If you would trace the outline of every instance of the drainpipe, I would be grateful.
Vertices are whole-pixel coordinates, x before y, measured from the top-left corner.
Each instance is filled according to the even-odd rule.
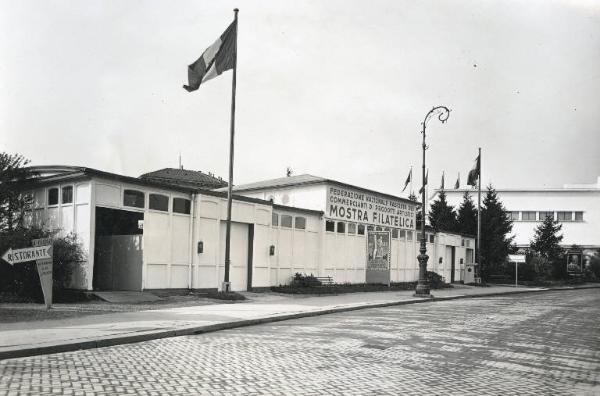
[[[194,235],[194,229],[195,231],[194,222],[196,194],[192,192],[191,201],[189,231],[189,235],[190,239],[189,242],[189,248],[188,271],[188,289],[192,289],[192,281],[193,277],[192,273],[193,269],[194,245],[195,240]]]

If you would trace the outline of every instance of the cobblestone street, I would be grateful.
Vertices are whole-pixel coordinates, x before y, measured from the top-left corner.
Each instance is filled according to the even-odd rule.
[[[479,298],[372,309],[294,320],[194,336],[172,338],[106,348],[0,361],[0,394],[137,394],[141,395],[182,394],[326,395],[472,394],[483,395],[600,394],[600,293],[598,289],[538,293],[490,298]]]

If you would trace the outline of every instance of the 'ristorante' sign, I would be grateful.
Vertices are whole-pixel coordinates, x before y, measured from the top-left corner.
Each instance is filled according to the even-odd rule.
[[[334,219],[398,228],[415,229],[415,206],[398,200],[394,200],[348,188],[329,186],[327,190],[326,217]]]

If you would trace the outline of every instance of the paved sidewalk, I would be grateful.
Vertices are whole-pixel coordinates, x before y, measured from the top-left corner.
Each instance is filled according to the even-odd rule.
[[[473,287],[460,285],[454,288],[433,291],[434,299],[415,298],[412,291],[357,293],[318,297],[274,294],[270,293],[244,293],[250,300],[239,303],[218,304],[147,310],[136,312],[123,312],[86,316],[68,319],[0,324],[0,359],[11,358],[92,348],[184,335],[197,334],[225,329],[302,317],[374,307],[441,301],[455,298],[478,297],[515,293],[543,291],[549,289],[537,288],[500,286],[490,287]]]

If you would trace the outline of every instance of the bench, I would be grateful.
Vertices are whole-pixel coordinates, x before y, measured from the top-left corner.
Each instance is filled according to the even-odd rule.
[[[330,276],[327,276],[323,277],[315,277],[315,279],[316,279],[320,282],[321,286],[330,286],[335,284],[332,277]]]

